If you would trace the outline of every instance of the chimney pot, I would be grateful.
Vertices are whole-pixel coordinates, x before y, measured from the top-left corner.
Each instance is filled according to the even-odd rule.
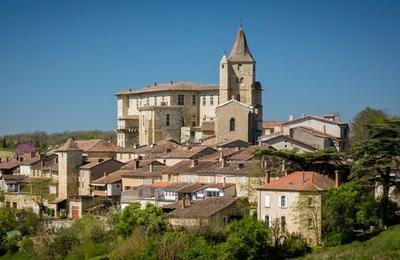
[[[139,167],[140,161],[139,160],[135,160],[135,169],[138,169]]]
[[[153,171],[153,162],[151,162],[149,166],[151,174]]]

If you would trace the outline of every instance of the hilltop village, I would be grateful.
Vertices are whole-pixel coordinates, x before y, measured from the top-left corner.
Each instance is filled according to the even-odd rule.
[[[30,208],[50,225],[65,225],[86,215],[105,216],[111,211],[121,211],[133,204],[145,209],[148,204],[156,205],[165,214],[172,229],[191,229],[211,223],[227,224],[246,215],[250,215],[272,228],[278,225],[280,235],[297,233],[302,235],[309,245],[321,244],[324,224],[323,211],[326,193],[349,180],[349,171],[344,167],[323,168],[325,161],[319,161],[310,167],[295,168],[290,160],[304,155],[329,153],[340,154],[348,148],[350,130],[348,124],[342,122],[337,114],[290,116],[287,121],[263,121],[262,86],[256,79],[256,61],[251,53],[244,31],[241,27],[237,33],[231,52],[228,56],[224,55],[219,64],[220,79],[218,84],[203,84],[188,82],[155,83],[142,89],[130,89],[116,93],[117,113],[116,144],[101,139],[81,140],[69,139],[45,152],[40,153],[34,150],[0,158],[0,188],[4,194],[3,206],[19,210]],[[382,186],[376,185],[376,198],[382,193]],[[279,157],[280,152],[291,156]],[[328,165],[334,160],[326,160]],[[298,208],[304,202],[304,208]]]

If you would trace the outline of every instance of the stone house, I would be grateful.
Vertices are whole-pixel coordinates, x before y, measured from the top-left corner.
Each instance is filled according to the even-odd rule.
[[[335,187],[335,181],[315,172],[302,172],[294,172],[265,184],[257,188],[257,216],[259,220],[264,221],[268,226],[278,225],[281,231],[281,234],[299,232],[308,239],[309,243],[317,243],[321,241],[322,225],[322,209],[325,193],[330,189]]]

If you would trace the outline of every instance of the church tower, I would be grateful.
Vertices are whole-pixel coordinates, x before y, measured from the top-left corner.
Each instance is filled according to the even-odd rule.
[[[253,125],[256,132],[254,136],[260,136],[262,129],[262,88],[260,82],[256,81],[255,75],[256,69],[256,63],[250,51],[243,28],[241,25],[238,31],[231,51],[229,57],[223,56],[220,62],[220,76],[219,91],[220,105],[232,99],[236,100],[242,103],[253,107],[255,111]]]

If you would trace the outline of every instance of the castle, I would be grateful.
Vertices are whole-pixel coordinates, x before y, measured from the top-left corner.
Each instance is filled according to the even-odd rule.
[[[116,94],[117,98],[117,145],[127,147],[135,144],[144,145],[156,143],[164,139],[170,139],[181,142],[212,144],[217,144],[240,140],[251,143],[255,143],[262,132],[262,88],[260,82],[255,81],[256,63],[251,53],[242,27],[240,27],[231,51],[229,57],[224,54],[220,62],[219,69],[220,75],[219,84],[201,84],[189,82],[174,82],[159,84],[155,83],[142,89],[133,89],[122,91]]]

